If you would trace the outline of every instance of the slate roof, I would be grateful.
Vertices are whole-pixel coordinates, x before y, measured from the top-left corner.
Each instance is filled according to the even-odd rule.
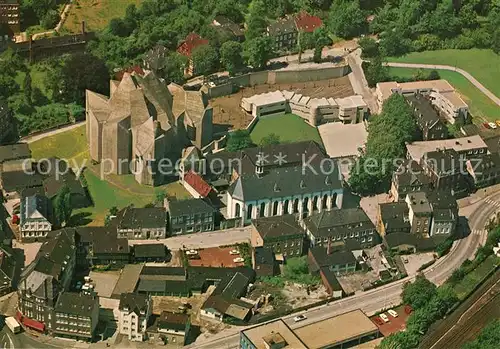
[[[141,272],[141,275],[171,275],[182,276],[186,275],[186,269],[183,267],[162,267],[144,266]]]
[[[20,217],[21,225],[28,222],[43,221],[50,221],[51,217],[50,211],[51,207],[51,204],[47,197],[40,195],[33,195],[35,196],[23,197],[20,206]]]
[[[87,317],[91,317],[93,311],[95,307],[100,307],[96,296],[82,293],[70,292],[64,292],[59,295],[57,302],[55,306],[55,311],[61,313],[70,314]]]
[[[386,230],[399,229],[410,229],[409,216],[409,210],[406,202],[399,202],[397,203],[383,203],[379,204],[380,215],[381,217],[382,223],[385,227]]]
[[[484,143],[485,142],[487,146],[489,151],[492,153],[500,153],[500,136],[492,136],[494,137],[489,137],[484,139]]]
[[[254,259],[256,265],[268,265],[273,266],[274,264],[274,254],[272,248],[264,247],[256,247],[255,250],[255,255]]]
[[[226,17],[218,15],[219,16],[215,16],[214,21],[218,22],[219,23],[221,28],[227,30],[237,37],[240,36],[244,35],[244,32],[240,26],[232,21]]]
[[[270,24],[268,27],[268,32],[270,36],[276,36],[287,33],[296,32],[297,30],[294,18],[290,16],[286,16],[288,17],[278,19]]]
[[[409,204],[412,210],[415,214],[423,214],[432,213],[432,208],[426,195],[425,192],[413,192],[407,194],[407,199],[409,196]]]
[[[11,171],[7,172],[2,172],[1,174],[2,188],[7,192],[15,192],[13,191],[21,192],[26,188],[37,187],[42,186],[43,182],[43,177],[36,173],[30,175],[24,171]]]
[[[212,206],[202,199],[196,199],[192,199],[180,200],[175,200],[169,201],[169,211],[170,217],[176,217],[184,215],[190,215],[198,213],[214,213],[215,209]]]
[[[414,234],[408,233],[395,233],[391,234],[387,234],[384,238],[389,248],[395,248],[401,245],[410,245],[416,247],[417,243],[417,238]]]
[[[158,329],[169,329],[177,331],[186,331],[186,326],[189,320],[189,315],[185,314],[163,311],[158,319],[157,324]]]
[[[118,229],[123,229],[162,228],[166,228],[167,221],[166,218],[166,212],[165,208],[161,207],[150,207],[144,208],[127,207],[123,211],[120,216],[118,224]]]
[[[139,316],[141,312],[146,313],[148,309],[149,303],[149,298],[148,296],[136,293],[122,293],[120,297],[119,310],[123,310],[128,309],[129,312],[134,312]]]
[[[128,255],[129,251],[128,240],[124,238],[118,238],[116,228],[112,227],[93,227],[90,226],[86,227],[81,227],[75,228],[78,237],[81,242],[92,244],[93,255],[104,254],[117,254]]]
[[[429,177],[425,175],[424,170],[417,161],[411,159],[407,159],[401,164],[395,172],[393,176],[393,180],[397,182],[399,186],[423,186],[427,185],[431,182]]]
[[[309,250],[311,254],[314,258],[318,267],[326,267],[340,265],[352,264],[356,264],[356,259],[352,252],[346,249],[338,251],[334,251],[329,254],[327,252],[327,248],[323,247],[314,247]]]
[[[31,151],[27,143],[16,143],[18,144],[6,145],[0,146],[0,163],[12,160],[31,158]]]
[[[491,173],[495,173],[500,171],[500,153],[494,153],[492,154],[485,154],[469,160],[471,164],[471,169],[474,174],[480,176],[486,176]]]
[[[151,244],[140,244],[134,245],[133,250],[134,248],[134,256],[137,258],[165,258],[167,254],[165,245],[160,243],[153,243]]]
[[[451,209],[435,209],[433,212],[433,222],[445,222],[456,221],[457,218]]]
[[[244,275],[238,272],[237,271],[226,283],[226,280],[221,281],[217,287],[212,294],[221,294],[223,297],[231,299],[234,298],[238,298],[247,292],[246,290],[249,283],[249,279]]]
[[[162,69],[165,63],[165,59],[167,56],[169,51],[168,50],[165,46],[161,45],[157,45],[153,47],[153,48],[146,52],[145,57],[144,55],[144,60],[151,70],[157,70]]]
[[[320,272],[323,274],[327,281],[332,291],[340,291],[344,292],[344,290],[338,280],[336,276],[334,271],[330,270],[329,268],[325,266],[320,268]]]
[[[429,129],[433,128],[436,124],[440,123],[440,119],[438,114],[432,106],[431,102],[422,95],[420,94],[413,94],[409,95],[405,95],[406,100],[410,105],[412,107],[415,118],[418,125],[421,129]]]
[[[276,216],[264,217],[252,220],[253,225],[263,240],[270,239],[281,238],[285,238],[291,236],[305,236],[305,230],[298,224],[296,215],[288,214],[290,215]]]
[[[455,173],[459,172],[462,166],[465,170],[465,161],[461,159],[459,155],[455,150],[451,149],[445,149],[424,153],[424,160],[429,168],[432,168],[435,173],[440,176],[442,175],[446,175],[450,173]]]
[[[338,209],[316,213],[304,219],[304,222],[308,230],[316,237],[329,236],[358,231],[363,231],[376,228],[364,211],[360,208],[350,208],[348,209]]]

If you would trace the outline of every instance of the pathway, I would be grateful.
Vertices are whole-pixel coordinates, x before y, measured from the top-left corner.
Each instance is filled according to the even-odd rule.
[[[85,121],[79,121],[81,122],[76,122],[76,123],[61,127],[57,129],[51,130],[38,134],[25,136],[20,139],[21,142],[24,142],[29,144],[42,139],[61,133],[68,131],[81,126],[85,124]]]
[[[61,14],[61,16],[59,21],[56,26],[53,30],[49,30],[44,32],[38,33],[33,34],[32,39],[35,40],[46,35],[52,34],[55,32],[59,32],[59,31],[67,18],[68,15],[71,7],[71,3],[67,3],[69,4],[66,4]]]
[[[385,65],[392,67],[414,68],[421,69],[428,69],[445,70],[454,71],[459,73],[467,79],[490,99],[500,107],[500,98],[494,94],[483,85],[469,73],[462,69],[456,67],[445,65],[418,64],[410,63],[393,63],[385,63]]]

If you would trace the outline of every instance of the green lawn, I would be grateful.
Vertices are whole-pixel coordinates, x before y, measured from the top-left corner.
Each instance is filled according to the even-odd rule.
[[[465,102],[469,105],[471,114],[475,119],[476,123],[482,123],[485,119],[493,121],[499,119],[500,119],[500,108],[463,76],[456,72],[444,70],[439,70],[440,76],[454,86],[461,95]],[[398,68],[390,67],[389,70],[391,75],[395,77],[408,78],[413,77],[419,69],[403,68]]]
[[[477,284],[485,278],[491,270],[495,269],[495,267],[499,262],[499,258],[494,255],[490,255],[486,260],[481,263],[478,267],[464,277],[465,278],[453,287],[459,299],[463,299],[475,288]]]
[[[75,0],[72,5],[68,17],[62,27],[72,33],[77,33],[81,32],[81,24],[84,20],[88,31],[93,31],[102,29],[107,26],[107,25],[112,18],[124,17],[126,9],[129,4],[134,4],[138,7],[144,0]]]
[[[468,72],[483,84],[487,88],[496,95],[500,97],[500,55],[495,54],[492,50],[479,49],[459,50],[450,49],[448,50],[428,51],[411,53],[406,56],[388,59],[389,62],[419,63],[424,64],[436,64],[455,66]]]
[[[313,127],[308,124],[299,116],[292,114],[285,114],[285,115],[265,117],[258,121],[251,133],[251,139],[255,144],[259,144],[262,138],[272,133],[278,134],[281,142],[295,142],[308,140],[312,140],[323,146],[323,144],[317,128]]]
[[[45,85],[45,81],[47,74],[49,68],[42,63],[37,63],[39,64],[34,64],[29,66],[30,73],[32,81],[32,88],[38,87],[45,96],[49,97],[50,92]],[[22,71],[18,71],[15,80],[19,85],[22,90],[24,79],[26,74]]]

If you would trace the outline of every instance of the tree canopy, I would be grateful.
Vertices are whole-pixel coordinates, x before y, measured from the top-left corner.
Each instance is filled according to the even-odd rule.
[[[417,310],[422,308],[426,306],[429,302],[437,293],[437,287],[431,282],[422,275],[417,275],[416,280],[411,283],[409,282],[404,285],[402,295],[402,299],[404,304],[411,305],[413,309]]]
[[[226,146],[226,150],[229,151],[236,151],[251,147],[253,146],[253,143],[250,137],[250,135],[248,131],[244,130],[236,130],[228,135],[228,138]]]
[[[220,64],[218,52],[215,48],[210,45],[202,45],[194,50],[191,57],[197,74],[206,76],[216,72]]]
[[[65,184],[59,191],[56,196],[54,200],[54,212],[57,220],[60,225],[64,226],[68,222],[70,218],[72,213],[71,194],[70,188]]]
[[[477,338],[473,341],[464,345],[463,349],[497,349],[500,342],[500,319],[497,319],[488,324],[481,332]]]
[[[238,68],[243,67],[243,61],[242,54],[243,50],[242,46],[239,42],[233,41],[228,41],[223,43],[220,50],[221,62],[224,67],[230,74],[234,74]]]

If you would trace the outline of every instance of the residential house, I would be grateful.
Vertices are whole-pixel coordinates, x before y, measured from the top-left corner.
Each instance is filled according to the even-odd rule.
[[[189,59],[188,65],[185,71],[185,75],[192,76],[197,74],[196,68],[193,64],[192,55],[193,51],[198,48],[209,43],[209,41],[203,38],[197,34],[193,32],[188,35],[182,43],[177,49],[177,52]]]
[[[421,161],[421,163],[426,175],[430,177],[432,189],[433,188],[439,191],[452,191],[455,195],[466,196],[470,188],[470,186],[466,179],[467,169],[465,159],[461,158],[455,150],[451,149],[442,150],[425,153]]]
[[[407,103],[411,106],[417,125],[421,132],[422,137],[424,141],[444,139],[448,139],[448,131],[446,126],[440,119],[439,115],[433,107],[429,99],[425,98],[422,94],[405,95]]]
[[[17,286],[20,270],[24,265],[19,261],[15,252],[13,249],[7,246],[2,246],[0,249],[0,297],[12,292]]]
[[[455,231],[456,225],[458,218],[455,214],[453,210],[449,208],[445,209],[434,209],[433,212],[432,223],[430,231],[430,236],[434,236],[438,235],[443,236],[448,236],[452,235]]]
[[[60,294],[54,308],[54,314],[50,332],[55,336],[79,340],[90,341],[94,338],[95,332],[99,319],[99,297],[92,293],[82,293],[64,292]]]
[[[406,202],[397,202],[393,203],[380,203],[378,207],[377,224],[377,229],[380,235],[380,236],[384,237],[386,235],[396,233],[410,233],[411,227],[409,217],[409,210],[408,206]]]
[[[485,142],[478,134],[474,136],[442,140],[426,141],[419,141],[406,144],[408,158],[420,162],[425,153],[448,149],[456,151],[461,159],[474,158],[488,152],[488,146]]]
[[[37,188],[41,188],[43,184],[43,179],[41,175],[35,172],[27,171],[19,169],[20,170],[16,169],[11,171],[5,171],[5,170],[0,173],[0,186],[4,199],[8,200],[15,199],[20,199],[22,192],[26,189]],[[4,170],[6,164],[3,164]]]
[[[227,192],[227,218],[241,218],[243,223],[248,223],[257,218],[298,213],[301,218],[313,213],[342,207],[343,193],[343,187],[337,161],[329,158],[318,144],[312,141],[273,145],[260,148],[256,147],[244,149],[234,153],[220,152],[206,159],[210,164],[218,161],[225,165],[221,172],[232,171],[231,183]]]
[[[329,243],[344,241],[348,239],[354,239],[358,241],[362,248],[369,248],[374,246],[379,242],[379,238],[375,226],[366,214],[361,208],[350,208],[348,209],[343,209],[320,212],[304,219],[303,224],[306,230],[306,233],[311,243],[311,246],[327,247]]]
[[[287,17],[278,19],[270,24],[267,28],[267,35],[274,39],[275,45],[275,49],[278,51],[287,51],[297,47],[298,32],[294,17],[292,16],[287,16]]]
[[[311,273],[315,274],[319,273],[320,269],[325,267],[336,274],[338,276],[343,274],[355,272],[357,267],[357,260],[353,253],[342,244],[331,243],[328,247],[319,247],[319,246],[311,248],[308,255],[309,269]]]
[[[156,321],[152,328],[148,330],[148,337],[152,340],[158,339],[162,344],[166,344],[170,346],[182,347],[187,344],[191,327],[190,317],[188,314],[163,311]]]
[[[138,244],[133,246],[133,253],[135,262],[165,262],[167,259],[167,250],[164,244],[160,243],[154,243],[150,244]]]
[[[51,201],[46,197],[42,195],[33,195],[33,196],[22,197],[20,208],[20,222],[19,226],[22,239],[28,241],[35,241],[46,238],[48,233],[52,230],[54,219],[54,214]]]
[[[485,138],[484,137],[484,141],[487,146],[488,150],[491,154],[500,153],[500,135],[498,136],[493,136]]]
[[[408,193],[419,191],[426,191],[429,189],[431,181],[429,177],[425,173],[423,169],[417,161],[411,159],[407,159],[397,168],[392,177],[391,190],[391,194],[395,201],[404,201]]]
[[[277,265],[272,247],[255,247],[252,251],[252,267],[255,271],[257,277],[275,276],[277,273]]]
[[[416,234],[398,233],[392,233],[394,234],[389,234],[384,237],[384,244],[388,250],[394,253],[405,253],[426,252],[433,251],[439,243],[441,243],[444,239],[442,236],[426,238]]]
[[[234,37],[235,40],[239,42],[243,42],[245,37],[244,35],[244,31],[241,26],[235,23],[231,20],[225,16],[217,15],[212,22],[213,26],[225,32]]]
[[[172,200],[166,198],[165,202],[168,213],[168,222],[170,234],[177,235],[196,232],[211,231],[215,230],[215,218],[216,210],[208,203],[202,199]]]
[[[467,170],[473,180],[475,188],[481,188],[497,184],[500,180],[500,153],[493,153],[480,156],[474,159],[467,159]]]
[[[407,195],[406,200],[409,210],[408,215],[411,227],[411,233],[422,234],[429,234],[432,220],[432,208],[426,195],[424,192],[415,192]]]
[[[14,161],[19,161],[23,162],[31,158],[31,151],[27,143],[14,143],[16,144],[2,145],[0,147],[0,163],[2,164]],[[0,109],[0,113],[4,110]]]
[[[116,219],[116,225],[119,238],[138,239],[164,239],[167,235],[167,214],[164,207],[148,207],[142,208],[128,207],[118,212]]]
[[[198,174],[191,170],[186,173],[182,179],[181,183],[186,189],[194,198],[203,199],[213,197],[213,195],[216,195],[212,187]]]
[[[134,293],[122,293],[120,297],[119,310],[118,330],[120,334],[127,335],[130,341],[144,341],[146,338],[146,331],[149,318],[152,312],[152,302],[150,297],[142,294]]]
[[[128,242],[126,238],[119,238],[115,227],[79,227],[75,229],[77,240],[77,265],[81,268],[88,268],[99,265],[106,265],[118,267],[128,264],[130,259]]]
[[[302,256],[305,252],[305,231],[299,224],[295,215],[288,215],[260,218],[252,220],[251,237],[251,245],[255,248],[261,247],[270,248],[274,254],[281,254],[285,257]]]
[[[18,288],[18,312],[17,316],[18,320],[26,326],[37,331],[44,332],[52,322],[52,313],[61,292],[67,290],[72,279],[75,266],[76,254],[76,249],[75,234],[73,230],[62,230],[49,233],[46,240],[41,246],[33,262],[28,265],[21,274],[20,282]]]
[[[1,36],[7,36],[10,38],[20,33],[21,13],[21,8],[19,0],[4,0],[0,2],[0,23],[2,26]]]

